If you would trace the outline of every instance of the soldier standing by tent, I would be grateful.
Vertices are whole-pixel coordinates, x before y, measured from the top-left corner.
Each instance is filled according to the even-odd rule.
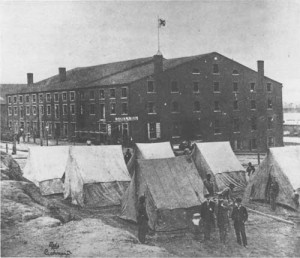
[[[249,161],[248,166],[246,170],[247,174],[248,172],[248,177],[250,177],[252,173],[253,175],[255,171],[255,169],[251,162],[250,163]]]
[[[223,200],[221,196],[218,202],[217,213],[217,225],[219,229],[220,239],[221,243],[226,244],[226,241],[230,225],[229,220],[229,209],[228,200]]]
[[[214,202],[210,200],[210,194],[206,194],[204,197],[207,199],[201,204],[200,211],[201,217],[203,222],[204,230],[204,241],[209,240],[210,240],[210,235],[211,231],[214,226],[215,221],[214,220],[214,216],[215,204]]]
[[[233,209],[233,211],[231,217],[233,219],[234,223],[234,227],[237,239],[238,244],[243,245],[245,248],[247,245],[247,239],[245,231],[245,224],[243,224],[247,221],[248,217],[248,213],[245,207],[241,205],[242,200],[241,198],[237,198],[236,200],[236,204],[237,204]]]
[[[224,190],[218,193],[218,194],[223,196],[224,198],[225,199],[233,201],[232,192],[235,187],[235,185],[231,183],[230,182],[229,187],[224,188]]]
[[[214,194],[214,185],[212,181],[211,180],[211,174],[207,174],[206,177],[206,178],[203,182],[208,191],[211,196],[215,195]]]
[[[145,243],[145,240],[148,229],[148,216],[146,210],[145,202],[146,198],[145,196],[141,196],[139,199],[139,203],[137,220],[138,226],[138,238],[139,240],[142,244]]]
[[[276,209],[276,199],[278,195],[279,191],[279,187],[278,182],[277,182],[275,177],[274,176],[271,182],[269,190],[270,192],[270,200],[271,208],[274,212]]]

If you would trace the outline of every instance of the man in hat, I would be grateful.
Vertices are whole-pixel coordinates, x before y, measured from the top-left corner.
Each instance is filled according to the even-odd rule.
[[[214,185],[212,181],[211,180],[211,174],[207,174],[206,177],[206,178],[203,182],[208,191],[211,196],[215,195],[214,194]]]
[[[146,235],[148,231],[148,216],[146,210],[145,202],[146,198],[145,196],[141,196],[139,199],[138,213],[137,217],[138,229],[138,238],[139,240],[142,244],[145,243],[146,237]]]
[[[194,213],[193,216],[192,220],[193,226],[194,239],[197,240],[199,239],[200,231],[199,227],[200,225],[200,213]]]
[[[234,222],[234,227],[237,239],[238,244],[243,245],[245,248],[247,245],[247,239],[245,229],[245,222],[247,221],[248,217],[248,213],[245,207],[241,204],[242,200],[241,198],[236,198],[236,205],[233,209],[231,217]]]
[[[250,163],[249,161],[248,166],[246,170],[247,174],[248,172],[248,177],[250,177],[252,173],[253,175],[255,171],[255,169],[251,162]]]
[[[214,220],[214,216],[215,204],[210,198],[211,198],[210,194],[205,194],[205,196],[203,196],[207,199],[201,204],[200,210],[200,214],[203,222],[204,232],[204,241],[210,240],[210,234],[215,222]]]
[[[220,240],[222,244],[226,244],[227,237],[229,230],[230,225],[229,220],[229,207],[228,200],[224,200],[222,196],[219,196],[218,204],[217,209],[216,216],[217,214],[217,225],[219,229],[220,239]]]

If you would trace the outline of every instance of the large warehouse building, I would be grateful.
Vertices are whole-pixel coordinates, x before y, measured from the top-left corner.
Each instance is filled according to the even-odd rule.
[[[39,82],[33,84],[33,74],[27,74],[28,83],[15,88],[14,92],[10,91],[6,94],[7,114],[7,127],[14,131],[24,126],[25,132],[42,131],[50,137],[66,138],[70,140],[78,140],[89,137],[96,143],[105,143],[109,144],[120,142],[126,145],[130,142],[168,141],[177,142],[183,139],[196,139],[206,141],[230,141],[233,149],[250,150],[265,150],[271,146],[283,146],[282,84],[265,76],[263,60],[257,62],[257,72],[218,53],[214,52],[202,55],[170,59],[166,59],[160,54],[150,57],[89,67],[76,68],[68,71],[64,68],[59,68],[59,74]]]

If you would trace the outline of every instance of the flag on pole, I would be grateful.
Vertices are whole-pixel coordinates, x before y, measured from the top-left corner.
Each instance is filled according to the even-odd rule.
[[[162,19],[159,18],[158,21],[158,25],[159,27],[166,26],[166,21]]]

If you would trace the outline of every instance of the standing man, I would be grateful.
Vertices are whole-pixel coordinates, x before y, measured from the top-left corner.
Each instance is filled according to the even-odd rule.
[[[127,149],[127,150],[124,156],[125,162],[127,164],[132,156],[131,151],[130,153],[130,149]]]
[[[214,185],[212,181],[211,180],[211,174],[207,174],[206,177],[205,181],[204,179],[204,184],[208,191],[211,196],[215,195],[214,194]]]
[[[275,211],[276,209],[276,199],[279,193],[279,186],[277,182],[275,177],[273,177],[270,185],[270,202],[272,211]]]
[[[229,220],[229,207],[228,200],[223,200],[221,196],[218,202],[217,217],[217,225],[219,229],[220,239],[220,240],[222,244],[226,244],[227,237],[230,225]]]
[[[203,222],[204,232],[204,241],[210,240],[210,235],[211,231],[214,226],[215,221],[214,220],[214,216],[215,204],[214,202],[210,200],[210,194],[206,194],[204,197],[207,199],[201,204],[200,210],[200,214]]]
[[[248,217],[248,213],[245,207],[241,205],[242,200],[241,198],[237,198],[236,201],[236,205],[233,209],[233,211],[231,217],[234,222],[234,227],[237,239],[237,243],[244,246],[245,247],[247,247],[247,239],[245,229],[245,222],[247,221]]]
[[[146,239],[146,235],[148,231],[148,216],[146,210],[145,202],[146,198],[145,196],[141,196],[139,199],[139,203],[137,220],[138,226],[138,238],[141,243],[144,244]]]
[[[251,162],[250,163],[249,161],[248,166],[246,170],[246,171],[248,174],[249,179],[252,173],[253,175],[255,171],[255,169]]]

